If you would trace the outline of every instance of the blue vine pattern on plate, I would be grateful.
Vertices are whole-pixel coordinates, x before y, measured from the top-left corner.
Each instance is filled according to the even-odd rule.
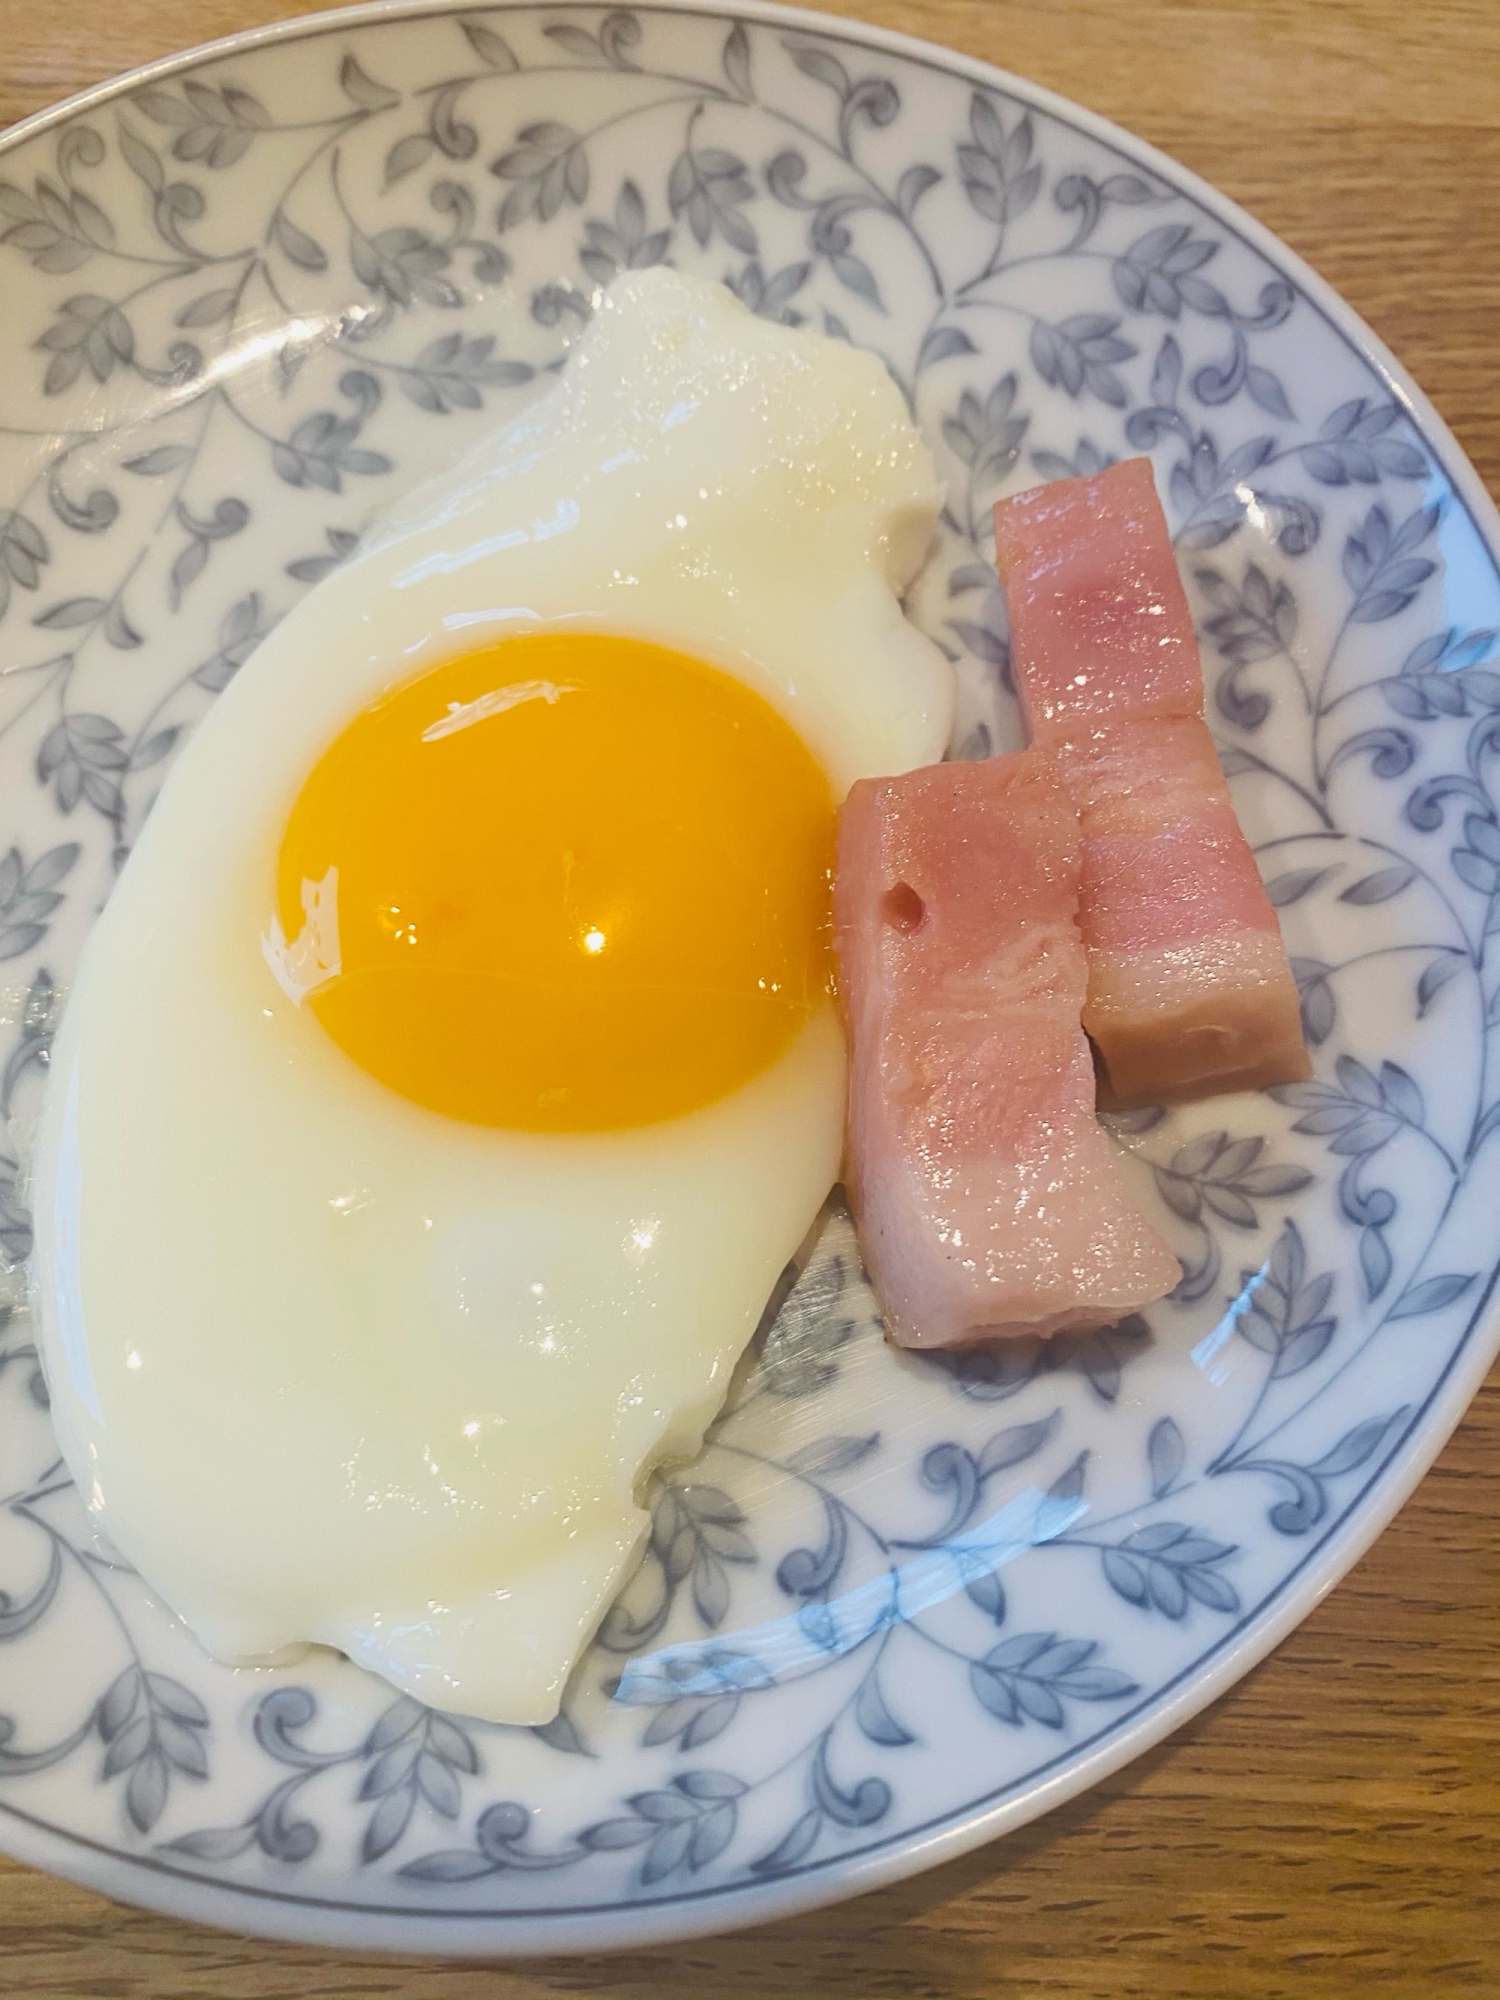
[[[908,113],[932,76],[829,32],[639,9],[510,9],[428,17],[415,82],[378,24],[316,39],[294,90],[271,49],[142,86],[0,156],[11,359],[46,422],[0,423],[7,486],[0,514],[0,747],[30,788],[0,866],[0,956],[17,970],[0,1092],[0,1425],[33,1469],[6,1493],[0,1664],[94,1619],[99,1677],[60,1728],[32,1720],[23,1679],[0,1709],[0,1803],[47,1773],[92,1769],[122,1845],[231,1882],[262,1863],[312,1879],[349,1825],[372,1898],[604,1871],[616,1897],[788,1875],[1014,1785],[1133,1714],[1254,1614],[1395,1453],[1438,1369],[1374,1364],[1388,1330],[1423,1321],[1445,1359],[1491,1278],[1472,1219],[1494,1180],[1500,904],[1500,589],[1402,402],[1342,348],[1339,400],[1313,401],[1312,309],[1291,282],[1162,177],[1004,91],[945,77],[945,123]],[[1149,1323],[927,1361],[889,1355],[838,1208],[696,1466],[657,1481],[645,1565],[610,1614],[556,1724],[504,1731],[379,1692],[351,1669],[275,1670],[236,1741],[238,1694],[191,1652],[115,1554],[95,1543],[45,1432],[46,1393],[26,1324],[26,1143],[71,956],[175,749],[289,602],[349,556],[368,508],[438,449],[413,427],[493,422],[548,377],[616,272],[668,262],[715,272],[755,313],[875,348],[933,443],[949,486],[940,553],[912,608],[960,668],[964,755],[985,755],[1013,733],[1005,626],[987,519],[999,490],[1154,454],[1201,619],[1213,720],[1289,937],[1317,1078],[1250,1104],[1110,1119],[1183,1252],[1183,1282]],[[945,1730],[912,1691],[942,1684],[986,1781],[917,1770]],[[565,1826],[547,1796],[597,1768],[589,1811]],[[1235,1378],[1230,1400],[1185,1409],[1183,1328],[1193,1334],[1191,1392]],[[914,1431],[856,1418],[913,1405]],[[263,380],[240,364],[259,338]]]

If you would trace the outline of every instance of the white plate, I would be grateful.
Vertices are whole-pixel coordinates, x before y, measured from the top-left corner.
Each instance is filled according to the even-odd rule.
[[[1045,1811],[1158,1740],[1247,1671],[1349,1567],[1433,1459],[1495,1351],[1500,1077],[1487,1052],[1497,1005],[1500,524],[1442,423],[1351,314],[1277,242],[1185,171],[1093,116],[970,60],[858,26],[778,9],[363,8],[251,34],[112,83],[19,128],[0,145],[0,668],[0,951],[10,983],[0,1110],[21,1156],[69,968],[172,753],[273,618],[350,547],[370,509],[508,411],[563,350],[615,268],[664,258],[726,278],[757,309],[875,347],[910,396],[951,486],[943,552],[914,610],[962,664],[964,753],[1015,738],[985,519],[994,494],[1145,448],[1155,455],[1203,631],[1212,718],[1298,965],[1319,1082],[1116,1123],[1189,1275],[1145,1325],[949,1365],[884,1348],[845,1221],[836,1216],[701,1462],[660,1494],[652,1550],[548,1732],[507,1731],[426,1713],[340,1661],[241,1673],[209,1663],[133,1577],[98,1560],[56,1461],[14,1272],[0,1352],[0,1841],[17,1855],[128,1899],[214,1924],[348,1947],[501,1954],[658,1941],[804,1909],[929,1865]],[[0,1222],[12,1261],[28,1248],[24,1184],[0,1162]]]

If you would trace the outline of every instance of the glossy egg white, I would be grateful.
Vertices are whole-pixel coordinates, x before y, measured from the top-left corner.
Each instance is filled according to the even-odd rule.
[[[425,1702],[502,1722],[540,1724],[556,1714],[567,1675],[641,1546],[645,1471],[696,1450],[775,1282],[838,1173],[844,1100],[844,1044],[830,1003],[777,1062],[741,1089],[690,1116],[618,1134],[531,1135],[459,1123],[407,1103],[358,1070],[270,975],[264,952],[281,831],[303,779],[329,742],[379,694],[456,651],[541,623],[567,619],[655,639],[740,675],[792,722],[842,794],[855,778],[904,770],[942,755],[952,719],[951,669],[902,616],[898,598],[926,551],[939,501],[930,459],[880,363],[845,346],[756,320],[722,288],[657,270],[618,281],[551,391],[376,523],[355,560],[315,588],[242,669],[173,771],[88,947],[57,1045],[37,1159],[38,1307],[55,1423],[66,1459],[103,1531],[217,1657],[264,1660],[306,1641],[334,1646]]]

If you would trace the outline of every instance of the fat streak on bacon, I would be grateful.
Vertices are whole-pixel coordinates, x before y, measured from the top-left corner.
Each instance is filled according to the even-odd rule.
[[[1179,1279],[1180,1265],[1131,1197],[1117,1159],[1096,1121],[1094,1072],[1079,1017],[1088,975],[1077,927],[1080,856],[1078,823],[1051,759],[1035,750],[978,763],[949,763],[854,786],[841,814],[834,911],[842,998],[852,1045],[846,1177],[860,1239],[891,1338],[904,1346],[935,1347],[1108,1324],[1162,1296]]]
[[[1125,1105],[1296,1081],[1310,1074],[1295,987],[1275,915],[1234,811],[1203,714],[1203,681],[1193,624],[1148,458],[1113,466],[1095,478],[1055,482],[996,504],[997,561],[1009,608],[1012,668],[1033,742],[1054,756],[1078,813],[1083,839],[1080,925],[1090,968],[1083,1020],[1107,1070],[1108,1098]]]

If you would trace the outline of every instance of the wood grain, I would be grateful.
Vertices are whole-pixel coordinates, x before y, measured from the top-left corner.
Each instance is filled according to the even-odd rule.
[[[535,2000],[555,1994],[630,2000],[877,2000],[1133,2000],[1348,2000],[1356,1992],[1418,2000],[1500,1993],[1497,1607],[1500,1603],[1500,1370],[1417,1493],[1365,1560],[1266,1664],[1174,1739],[1089,1795],[1008,1839],[931,1874],[836,1909],[730,1938],[611,1957],[484,1967],[352,1957],[246,1942],[133,1911],[0,1859],[0,1992],[64,2000],[249,2000],[249,1996],[399,1995],[408,2000]],[[1426,388],[1491,487],[1500,486],[1500,402],[1496,390],[1500,263],[1500,0],[866,0],[830,8],[925,36],[1013,69],[1125,123],[1229,192],[1305,256],[1357,308]],[[280,0],[0,0],[0,125],[99,78],[197,41],[303,11]]]

